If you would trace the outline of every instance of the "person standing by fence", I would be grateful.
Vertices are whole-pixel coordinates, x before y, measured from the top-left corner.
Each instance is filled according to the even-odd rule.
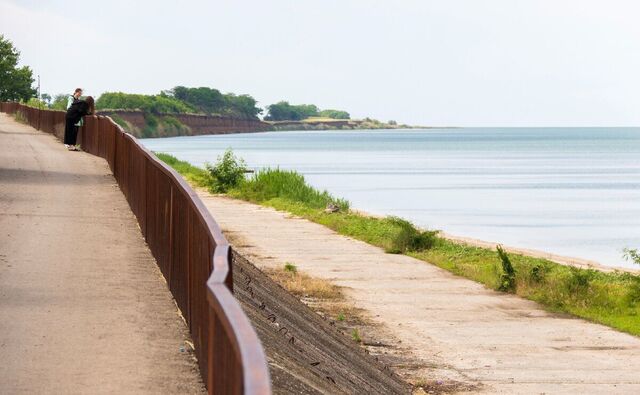
[[[73,95],[68,96],[67,104],[66,109],[68,110],[71,106],[73,104],[79,100],[82,95],[83,91],[82,88],[76,88],[73,94]]]
[[[67,111],[65,119],[65,130],[64,141],[65,147],[71,151],[78,151],[79,149],[76,145],[78,129],[84,116],[91,114],[95,112],[95,106],[93,97],[89,96],[84,100],[79,100],[74,101]]]

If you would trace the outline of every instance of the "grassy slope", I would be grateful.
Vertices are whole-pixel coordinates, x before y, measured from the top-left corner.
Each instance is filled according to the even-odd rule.
[[[543,259],[514,254],[509,254],[516,271],[516,295],[541,303],[552,311],[568,313],[636,335],[640,335],[640,277],[625,273],[605,273],[597,271],[572,268]],[[305,184],[303,177],[290,172],[270,171],[259,172],[239,187],[228,192],[230,196],[292,213],[328,227],[341,234],[356,238],[389,251],[397,250],[397,240],[402,237],[406,228],[394,218],[369,217],[348,210],[348,202],[333,197],[326,192],[320,192]],[[498,257],[494,250],[470,246],[438,238],[432,247],[421,251],[403,251],[408,255],[436,265],[453,273],[479,282],[492,289],[497,289],[502,271]],[[165,154],[158,154],[159,158],[171,165],[191,183],[200,187],[209,187],[212,179],[206,171]],[[329,201],[337,204],[342,210],[337,213],[325,213],[323,209]]]

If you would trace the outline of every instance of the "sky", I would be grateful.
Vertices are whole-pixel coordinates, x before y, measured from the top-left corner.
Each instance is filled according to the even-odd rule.
[[[92,1],[0,0],[0,32],[21,51],[21,63],[30,66],[40,76],[42,93],[70,93],[78,85],[93,97],[107,91],[153,94],[177,85],[214,87],[222,91],[253,95],[262,107],[281,100],[349,111],[355,119],[364,116],[426,126],[640,126],[640,1],[632,0],[415,0],[377,1],[373,0],[165,1]]]

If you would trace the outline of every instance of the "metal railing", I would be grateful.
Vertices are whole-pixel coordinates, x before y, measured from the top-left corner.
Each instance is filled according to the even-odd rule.
[[[142,232],[190,329],[201,374],[209,393],[238,394],[270,394],[270,380],[264,351],[255,331],[233,295],[231,256],[231,248],[211,215],[195,192],[180,175],[160,160],[107,116],[85,116],[85,125],[81,128],[79,139],[83,151],[106,159],[111,170],[138,221]],[[20,119],[37,129],[62,137],[64,131],[65,113],[61,111],[42,110],[15,103],[0,103],[0,111],[12,114],[18,113]]]

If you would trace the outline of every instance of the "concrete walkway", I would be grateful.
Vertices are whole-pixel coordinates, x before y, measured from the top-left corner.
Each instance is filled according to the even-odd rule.
[[[379,337],[391,336],[402,351],[412,353],[425,367],[421,373],[425,379],[476,385],[474,392],[521,394],[549,393],[588,394],[640,393],[640,338],[581,320],[549,313],[533,302],[489,290],[475,282],[457,277],[436,267],[406,256],[385,254],[381,249],[340,235],[322,226],[264,207],[201,192],[201,197],[236,248],[260,266],[282,268],[285,262],[295,263],[300,270],[315,277],[327,279],[345,288],[346,295],[356,306],[365,310],[379,329]]]
[[[203,388],[194,359],[185,343],[188,334],[156,265],[140,234],[137,223],[104,160],[85,153],[69,152],[53,137],[16,122],[6,114],[0,113],[0,362],[0,392],[4,394],[25,393],[201,393]]]

